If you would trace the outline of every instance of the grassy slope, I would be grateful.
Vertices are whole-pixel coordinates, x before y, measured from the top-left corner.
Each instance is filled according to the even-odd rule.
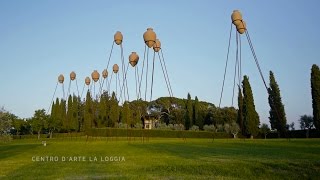
[[[180,139],[152,139],[148,142],[143,143],[139,141],[129,143],[123,140],[119,141],[91,140],[87,142],[84,140],[60,140],[49,140],[46,147],[42,146],[40,141],[32,140],[16,140],[10,143],[0,145],[0,178],[7,178],[16,179],[23,178],[32,179],[36,178],[41,179],[55,179],[59,178],[68,179],[82,179],[93,178],[97,179],[114,178],[157,179],[191,179],[202,178],[253,179],[295,179],[318,178],[320,174],[320,139],[300,140],[293,140],[289,141],[285,140],[224,140],[218,139],[213,142],[209,139],[188,139],[186,143]],[[99,162],[61,162],[61,156],[86,156],[87,158],[95,156],[99,158]],[[34,162],[31,160],[32,156],[59,156],[60,162]],[[124,156],[126,161],[120,162],[100,162],[100,156]]]

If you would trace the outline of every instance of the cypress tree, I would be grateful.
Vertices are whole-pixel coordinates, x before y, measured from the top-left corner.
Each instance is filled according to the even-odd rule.
[[[79,131],[79,97],[78,97],[75,95],[73,95],[72,110],[72,117],[71,121],[70,128],[74,130]]]
[[[281,137],[285,137],[286,131],[286,125],[287,123],[286,116],[280,93],[280,90],[278,85],[275,79],[274,75],[272,71],[270,71],[270,87],[268,88],[268,92],[269,96],[268,99],[270,107],[270,109],[269,113],[270,117],[269,118],[272,130],[273,129],[277,129],[278,132]]]
[[[193,122],[192,124],[193,110],[192,104],[191,97],[190,93],[188,93],[187,101],[186,102],[186,106],[185,121],[185,129],[188,130],[191,126],[192,128]]]
[[[89,91],[88,90],[86,97],[85,105],[84,110],[84,130],[87,131],[92,128],[93,118],[93,107],[92,109],[93,104],[91,96]]]
[[[201,129],[203,128],[203,124],[202,119],[200,116],[199,109],[199,101],[197,96],[196,95],[195,100],[193,106],[193,123],[199,127]]]
[[[103,127],[106,123],[107,117],[107,105],[106,107],[107,103],[106,105],[107,97],[104,95],[106,94],[101,94],[99,105],[98,118],[98,128],[99,128]]]
[[[118,103],[115,93],[114,91],[112,94],[112,96],[110,102],[110,121],[108,122],[108,126],[110,127],[114,127],[114,126],[119,120],[119,115],[120,115]]]
[[[52,104],[51,111],[51,115],[50,116],[53,120],[56,119],[56,106],[54,101]]]
[[[318,66],[314,64],[312,67],[311,72],[311,85],[312,101],[313,113],[313,117],[314,125],[317,130],[320,130],[320,73],[319,66]]]
[[[237,118],[237,122],[240,128],[241,133],[244,135],[245,135],[245,131],[243,121],[243,97],[242,92],[240,86],[238,86],[238,107]]]
[[[129,127],[133,127],[134,126],[131,116],[131,110],[130,110],[128,102],[126,102],[123,104],[122,111],[122,123],[126,123]]]
[[[245,129],[246,134],[251,136],[251,138],[252,138],[258,134],[259,130],[259,126],[260,122],[259,120],[259,116],[255,109],[254,101],[251,87],[247,76],[244,76],[243,83],[242,81],[243,87],[243,92],[244,96],[243,101],[243,122]]]
[[[61,100],[60,107],[61,113],[60,111],[61,115],[61,124],[63,129],[66,130],[63,123],[67,122],[66,121],[66,100],[62,99]]]
[[[65,121],[63,123],[63,128],[68,131],[70,130],[70,123],[72,120],[73,113],[72,96],[70,95],[69,94],[67,107],[67,113]]]
[[[59,98],[56,98],[55,109],[54,107],[55,111],[54,115],[55,119],[52,121],[55,121],[56,126],[55,128],[59,131],[61,130],[62,124],[62,111],[61,104]]]

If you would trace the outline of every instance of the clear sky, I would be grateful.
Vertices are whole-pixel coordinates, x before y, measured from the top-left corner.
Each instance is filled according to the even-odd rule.
[[[8,1],[1,0],[0,5],[0,60],[1,64],[0,77],[1,86],[0,91],[0,106],[23,118],[31,117],[36,109],[49,107],[58,76],[61,72],[66,77],[65,86],[66,90],[69,82],[69,73],[74,70],[77,74],[78,85],[81,92],[84,82],[84,78],[96,69],[100,72],[106,67],[107,62],[113,40],[113,36],[116,31],[121,31],[124,36],[123,44],[125,60],[132,51],[136,51],[143,60],[144,44],[142,36],[148,27],[152,27],[161,41],[174,95],[181,98],[186,98],[188,92],[202,100],[211,102],[218,105],[223,77],[223,70],[226,57],[230,26],[230,15],[234,9],[240,9],[247,24],[250,35],[264,75],[268,81],[269,70],[273,71],[280,87],[288,121],[297,123],[300,115],[312,113],[310,82],[310,71],[312,64],[320,64],[320,58],[319,11],[320,1],[291,1],[287,0],[251,1],[214,1],[210,0],[168,1],[93,1],[71,0],[67,1],[57,0],[35,1],[37,0],[21,1],[16,0]],[[260,78],[245,37],[242,35],[243,49],[243,74],[248,75],[252,86],[255,103],[261,122],[268,122],[269,105],[267,99],[267,93]],[[222,106],[231,106],[233,75],[232,65],[235,59],[235,40],[233,36],[230,58],[230,65],[227,73],[225,91],[222,101]],[[162,96],[168,96],[159,63],[156,66],[154,92],[154,98]],[[128,77],[131,98],[135,96],[134,76],[132,68]],[[110,64],[120,63],[120,46],[115,46]],[[61,97],[62,91],[59,85],[56,96]],[[71,92],[76,92],[74,82],[71,87]]]

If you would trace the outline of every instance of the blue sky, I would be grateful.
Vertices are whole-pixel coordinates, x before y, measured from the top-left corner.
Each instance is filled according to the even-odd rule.
[[[186,98],[188,92],[202,100],[211,102],[218,105],[223,77],[223,72],[227,51],[227,46],[231,20],[230,15],[235,8],[241,10],[244,19],[247,23],[248,29],[265,78],[268,80],[269,69],[273,71],[280,87],[288,121],[297,123],[300,115],[312,113],[310,83],[310,71],[312,64],[320,64],[320,39],[317,7],[320,5],[319,1],[278,1],[274,0],[266,1],[213,1],[209,0],[195,1],[71,1],[52,0],[44,1],[0,1],[0,60],[1,64],[0,77],[1,86],[0,91],[0,106],[23,118],[31,117],[34,110],[49,107],[58,76],[63,73],[66,77],[65,89],[69,82],[68,78],[71,71],[76,71],[79,90],[83,87],[85,77],[90,75],[96,68],[100,73],[106,66],[113,40],[113,36],[116,31],[121,31],[124,36],[123,44],[125,61],[133,50],[140,55],[140,64],[143,58],[144,44],[142,36],[148,27],[153,27],[162,43],[162,48],[165,58],[173,90],[174,96]],[[256,108],[260,116],[260,122],[268,122],[268,116],[269,106],[267,100],[267,93],[260,78],[245,37],[242,36],[243,73],[249,76],[255,100]],[[230,60],[222,106],[231,106],[233,75],[232,67],[235,57],[235,40],[233,35],[230,56]],[[156,66],[154,90],[154,98],[168,96],[159,62]],[[129,69],[128,77],[131,98],[135,95],[134,77],[133,70]],[[110,64],[120,63],[120,47],[115,45]],[[62,91],[60,86],[55,96],[62,97]],[[76,92],[74,81],[71,87],[71,92]]]

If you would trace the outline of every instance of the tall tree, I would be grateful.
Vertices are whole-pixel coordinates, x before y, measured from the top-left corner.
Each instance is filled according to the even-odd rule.
[[[310,137],[309,136],[309,132],[310,130],[314,125],[313,117],[312,116],[304,115],[302,117],[301,115],[299,120],[300,124],[300,128],[303,130],[306,130],[306,138]]]
[[[244,76],[243,83],[242,81],[243,87],[243,92],[244,96],[243,103],[243,120],[246,134],[251,136],[251,138],[252,138],[258,134],[259,130],[259,126],[260,122],[258,113],[257,113],[255,108],[253,95],[252,90],[250,85],[249,80],[247,76]]]
[[[202,119],[200,116],[199,109],[200,108],[199,105],[199,101],[197,96],[196,95],[195,100],[193,106],[193,124],[194,124],[200,128],[201,129],[203,128],[203,124]]]
[[[270,132],[270,129],[268,125],[264,123],[263,123],[260,128],[262,134],[263,132],[264,135],[265,140],[267,136]]]
[[[63,128],[68,131],[70,131],[71,128],[70,127],[71,122],[70,124],[71,120],[72,122],[73,110],[73,104],[72,99],[73,101],[71,94],[70,94],[68,98],[67,111],[66,117],[64,122],[63,123]]]
[[[73,94],[72,107],[72,116],[70,124],[70,127],[72,130],[79,131],[79,104],[80,98],[78,96],[74,95]]]
[[[239,126],[240,130],[243,135],[245,135],[245,131],[243,123],[243,97],[242,92],[240,86],[238,88],[238,107],[237,118],[237,122]]]
[[[132,121],[132,116],[131,111],[129,107],[129,103],[128,102],[124,102],[122,109],[122,116],[121,121],[122,123],[126,123],[128,127],[133,127],[135,125],[133,119]]]
[[[272,130],[273,129],[277,129],[279,136],[284,137],[285,137],[286,131],[286,125],[287,121],[285,112],[284,105],[283,105],[278,84],[275,79],[274,75],[272,71],[270,71],[270,78],[269,76],[270,82],[270,87],[268,88],[268,92],[269,96],[268,99],[270,107],[269,116],[270,114],[269,118]]]
[[[188,93],[186,104],[185,122],[185,127],[187,131],[191,126],[192,128],[193,122],[192,124],[193,110],[192,104],[191,97],[190,93]]]
[[[49,116],[47,115],[46,114],[44,109],[39,109],[41,110],[36,110],[33,117],[32,118],[32,124],[31,122],[33,130],[37,132],[38,136],[38,139],[40,139],[40,134],[42,129],[46,126]]]
[[[99,107],[97,123],[98,128],[104,127],[106,123],[107,119],[107,98],[105,94],[103,94],[105,93],[101,94],[99,105],[98,105]]]
[[[319,129],[320,131],[320,71],[319,66],[318,66],[314,64],[312,67],[311,72],[311,87],[312,99],[313,115],[313,119],[314,125],[318,131]]]
[[[66,113],[67,113],[66,106],[66,100],[62,99],[61,98],[60,107],[60,115],[63,129],[66,130],[64,126],[63,125],[64,122],[65,124],[67,116]]]
[[[51,115],[50,115],[46,124],[46,128],[48,129],[50,138],[52,138],[53,132],[56,130],[60,130],[61,126],[59,123],[59,118],[57,112],[58,114],[59,102],[59,101],[58,98],[56,104],[53,102],[51,110]]]
[[[84,129],[86,132],[90,129],[92,128],[93,120],[93,104],[90,92],[88,90],[86,97],[85,105],[84,110],[84,121],[83,126],[84,124]]]
[[[113,92],[112,95],[110,102],[110,113],[109,117],[110,116],[108,124],[109,127],[114,127],[117,122],[118,124],[120,112],[118,104],[118,101],[116,97],[115,92]]]
[[[0,136],[5,135],[7,135],[10,130],[10,129],[12,125],[12,119],[10,117],[10,113],[8,113],[3,107],[1,108],[0,109]]]

